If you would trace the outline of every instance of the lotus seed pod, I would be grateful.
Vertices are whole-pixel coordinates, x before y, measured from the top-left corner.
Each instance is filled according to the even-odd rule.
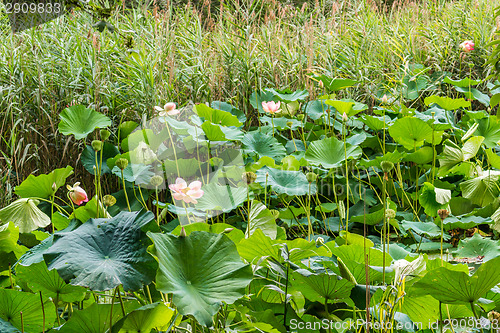
[[[386,218],[389,219],[394,219],[396,216],[396,212],[392,209],[387,209],[386,212]]]
[[[380,163],[381,168],[383,172],[390,172],[394,167],[394,163],[390,161],[385,160]]]
[[[304,117],[305,117],[304,114],[300,114],[296,115],[297,120],[302,121],[303,121]]]
[[[128,160],[124,158],[120,158],[115,162],[116,166],[117,166],[122,170],[124,170],[128,165]]]
[[[437,212],[439,216],[441,219],[442,220],[446,219],[449,215],[450,214],[448,210],[446,209],[439,209]]]
[[[103,204],[108,207],[109,207],[113,206],[116,202],[116,198],[114,196],[110,195],[105,195],[103,198]]]
[[[104,129],[100,131],[100,136],[102,141],[106,141],[109,138],[111,133],[108,130]]]
[[[316,181],[318,177],[318,175],[312,172],[308,172],[306,175],[306,178],[309,183],[312,183]]]
[[[498,324],[498,322],[500,319],[500,313],[495,311],[490,311],[487,316],[489,320],[495,324]]]
[[[91,144],[92,147],[94,151],[99,151],[101,150],[103,145],[102,141],[98,140],[93,140]]]
[[[184,227],[182,227],[180,232],[179,234],[179,238],[183,238],[187,236],[187,234]]]
[[[160,186],[163,182],[163,177],[159,176],[160,175],[156,175],[151,178],[150,183],[151,185],[156,187]]]
[[[253,172],[245,172],[242,176],[243,181],[244,181],[249,185],[255,181],[257,177],[257,175]]]
[[[274,209],[270,210],[270,211],[273,216],[273,217],[275,220],[279,218],[280,212],[277,210]]]
[[[290,121],[286,123],[286,126],[291,128],[293,126],[293,122]]]

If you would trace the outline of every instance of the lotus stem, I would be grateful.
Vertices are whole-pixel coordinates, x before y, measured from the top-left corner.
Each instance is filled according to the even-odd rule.
[[[124,175],[123,173],[123,169],[121,169],[121,174],[122,182],[124,193],[124,194],[126,201],[129,212],[131,212],[131,208],[130,205],[126,188],[125,183]]]
[[[45,333],[45,319],[46,321],[45,314],[44,304],[43,300],[42,293],[43,292],[39,291],[40,299],[41,303],[42,315],[43,320],[42,325],[42,333]]]

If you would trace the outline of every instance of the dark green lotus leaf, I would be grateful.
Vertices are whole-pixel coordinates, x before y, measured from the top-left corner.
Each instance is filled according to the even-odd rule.
[[[499,241],[494,241],[490,239],[482,237],[478,232],[474,236],[460,241],[455,252],[455,255],[461,258],[475,258],[479,256],[484,257],[482,261],[487,261],[495,258],[500,256],[500,246]]]
[[[442,302],[448,304],[456,304],[476,302],[480,298],[485,296],[488,291],[500,282],[500,256],[485,262],[471,277],[466,273],[448,269],[445,267],[440,267],[428,271],[425,276],[414,284],[415,291],[422,295],[429,295]]]
[[[0,227],[0,253],[5,253],[14,252],[19,258],[23,253],[27,251],[27,248],[23,246],[18,244],[19,234],[19,229],[14,225],[15,224],[11,222]]]
[[[211,107],[215,109],[224,111],[228,112],[237,117],[240,122],[242,123],[246,122],[246,116],[244,112],[236,108],[230,104],[225,102],[218,101],[214,101],[211,103]]]
[[[196,105],[194,110],[198,116],[203,118],[213,124],[216,124],[224,126],[234,126],[238,127],[243,125],[238,119],[237,117],[226,111],[218,109],[214,109],[206,105],[201,103],[201,104]]]
[[[57,298],[65,302],[74,302],[83,300],[85,295],[86,289],[82,287],[69,285],[65,283],[59,275],[56,270],[48,270],[45,262],[44,261],[27,266],[20,265],[16,266],[16,275],[18,279],[26,283],[32,291],[36,292],[41,291],[43,295],[51,297],[55,300]]]
[[[183,227],[185,232],[188,236],[191,232],[198,231],[202,231],[219,234],[223,233],[229,238],[236,244],[244,238],[245,238],[244,232],[228,224],[224,223],[219,223],[209,224],[205,222],[199,222],[195,223],[191,223],[183,226],[179,225],[170,233],[178,237]],[[232,230],[228,232],[229,229],[233,229]]]
[[[436,187],[430,183],[425,182],[420,194],[419,199],[419,203],[424,207],[425,213],[436,218],[438,210],[448,208],[448,203],[451,198],[451,191],[446,189],[441,189]]]
[[[493,148],[497,146],[500,139],[500,122],[495,115],[490,117],[484,118],[477,121],[479,125],[474,135],[484,137],[484,143],[487,148]]]
[[[21,331],[16,328],[10,324],[11,323],[5,321],[2,319],[0,319],[0,332],[5,333],[21,333]]]
[[[312,164],[317,166],[320,165],[326,168],[333,168],[341,166],[345,159],[355,159],[362,155],[362,150],[357,146],[353,146],[348,143],[344,146],[344,143],[333,137],[315,141],[313,141],[308,147],[305,155],[305,159]]]
[[[157,331],[164,331],[168,330],[176,310],[174,310],[161,303],[152,303],[134,310],[129,313],[115,324],[113,326],[112,333],[147,333],[154,329]]]
[[[73,168],[69,166],[65,167],[67,168],[62,168],[54,170],[48,174],[44,174],[36,176],[30,174],[20,185],[15,188],[15,193],[19,196],[25,198],[31,197],[35,197],[47,199],[54,195],[58,188],[64,185],[67,179],[73,172]],[[56,185],[56,191],[54,191],[53,186],[54,182]]]
[[[96,158],[96,153],[92,147],[92,146],[87,145],[81,156],[81,162],[84,167],[90,174],[95,175],[94,169],[98,164],[101,169],[101,175],[107,173],[111,173],[111,170],[108,166],[106,162],[108,158],[113,158],[120,153],[117,147],[109,142],[105,142],[103,146],[102,153],[102,165],[101,162],[101,151],[97,152],[97,161]]]
[[[317,190],[317,187],[315,183],[309,183],[304,173],[300,171],[289,171],[271,168],[266,166],[257,171],[257,177],[256,182],[263,186],[271,186],[272,190],[279,194],[286,194],[291,196],[298,195],[315,194]]]
[[[61,328],[58,332],[65,333],[98,333],[109,332],[110,322],[114,324],[124,317],[119,303],[111,304],[102,304],[94,303],[83,310],[75,311],[71,317]],[[124,307],[126,313],[139,307],[139,303],[135,302],[124,302]]]
[[[241,141],[244,146],[243,151],[248,154],[256,154],[260,157],[267,156],[279,161],[286,156],[286,150],[284,146],[279,143],[277,139],[269,135],[263,133],[259,131],[254,131],[246,133]]]
[[[222,302],[231,304],[244,295],[245,289],[252,279],[252,273],[249,265],[243,264],[234,244],[226,235],[196,231],[185,237],[178,237],[166,234],[148,233],[149,237],[153,240],[154,246],[150,247],[150,251],[157,259],[159,263],[159,268],[156,278],[156,288],[165,293],[173,293],[173,302],[182,315],[193,315],[200,324],[207,326],[212,326],[212,316],[218,312]]]
[[[154,259],[147,253],[146,249],[150,242],[145,233],[140,229],[154,222],[154,215],[146,210],[139,212],[121,212],[112,218],[91,219],[73,231],[55,235],[54,244],[43,254],[49,270],[56,269],[62,278],[74,285],[88,287],[92,290],[104,291],[112,289],[120,285],[127,291],[134,291],[139,289],[145,284],[149,284],[154,277],[157,265]]]
[[[338,276],[334,274],[329,274],[325,273],[321,274],[313,274],[306,276],[304,276],[297,272],[293,272],[293,286],[303,294],[308,299],[312,301],[316,301],[324,304],[327,300],[340,300],[350,298],[351,290],[355,285],[346,279],[342,279]]]
[[[60,132],[65,135],[73,134],[77,140],[83,139],[97,128],[103,128],[111,126],[111,120],[106,116],[94,110],[87,108],[82,105],[77,105],[66,108],[62,111],[60,115],[61,120],[58,126]]]
[[[483,174],[476,177],[460,183],[460,188],[462,191],[462,196],[467,199],[471,200],[471,202],[480,206],[484,207],[493,202],[500,194],[500,190],[498,182],[500,178],[500,171],[489,170],[482,173]]]
[[[403,220],[401,223],[402,228],[406,230],[411,230],[416,233],[420,235],[425,235],[431,238],[441,237],[441,231],[440,227],[433,222],[425,222],[411,221],[407,221]],[[450,237],[446,232],[442,237],[447,241]]]
[[[235,187],[219,185],[216,183],[212,183],[207,185],[203,186],[204,195],[200,198],[195,206],[196,209],[204,211],[213,210],[228,212],[234,209],[247,200],[247,187]]]
[[[0,319],[11,324],[11,325],[20,330],[24,327],[24,333],[38,333],[42,331],[43,327],[43,319],[44,317],[40,297],[39,295],[10,289],[0,289]],[[45,320],[46,325],[45,327],[46,331],[50,328],[50,324],[55,320],[55,307],[51,300],[44,300]],[[21,311],[22,315],[23,325],[21,323]],[[2,330],[1,333],[6,332]]]

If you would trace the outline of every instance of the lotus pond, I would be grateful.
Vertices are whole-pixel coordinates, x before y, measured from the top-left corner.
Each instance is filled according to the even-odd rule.
[[[314,76],[322,96],[312,100],[307,91],[259,89],[250,97],[255,113],[248,116],[227,102],[176,105],[173,101],[144,114],[141,122],[113,118],[84,105],[70,105],[59,114],[59,132],[85,144],[79,160],[47,174],[31,175],[15,188],[16,200],[0,209],[0,332],[45,332],[337,332],[496,331],[500,304],[500,198],[499,118],[491,110],[499,103],[500,91],[491,83],[488,91],[480,91],[472,78],[431,77],[417,67],[400,96],[386,92],[370,107],[354,100],[338,98],[338,92],[356,84],[353,80]],[[95,178],[93,184],[69,183],[69,178],[79,163]],[[422,105],[407,104],[422,92],[442,87],[449,95],[427,93]]]

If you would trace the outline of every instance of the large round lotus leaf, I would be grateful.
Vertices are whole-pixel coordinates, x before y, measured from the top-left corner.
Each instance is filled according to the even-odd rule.
[[[303,294],[308,299],[314,302],[317,301],[323,303],[329,300],[340,300],[350,298],[351,290],[354,286],[354,284],[345,279],[341,279],[338,275],[323,273],[325,274],[313,274],[306,276],[304,276],[297,272],[293,272],[293,286]]]
[[[203,118],[208,121],[209,121],[213,124],[216,124],[224,126],[234,126],[238,127],[243,125],[238,119],[237,117],[226,111],[212,108],[204,104],[199,104],[195,106],[194,110],[198,116]]]
[[[487,148],[493,148],[497,146],[500,139],[500,122],[495,115],[489,117],[478,120],[479,125],[475,133],[476,136],[480,136],[484,137],[484,143]]]
[[[423,145],[424,141],[431,143],[432,141],[433,132],[432,129],[427,123],[420,119],[411,117],[404,117],[396,120],[393,125],[389,126],[389,133],[394,140],[409,150],[413,150],[415,147],[419,147]],[[435,143],[439,143],[439,140],[435,140],[434,144]]]
[[[344,143],[333,137],[315,141],[309,145],[305,154],[305,159],[313,165],[320,165],[326,168],[333,168],[341,166],[347,155],[347,159],[360,157],[362,153],[361,148],[346,143],[346,144],[344,149]]]
[[[449,304],[471,303],[476,301],[480,298],[485,296],[488,291],[500,282],[500,257],[497,257],[482,264],[471,277],[466,273],[448,269],[444,267],[440,267],[428,271],[425,276],[414,284],[415,292],[424,295],[430,295],[436,299],[444,303]]]
[[[73,173],[73,168],[69,166],[65,167],[67,168],[62,168],[54,170],[48,174],[43,174],[38,176],[30,175],[18,186],[15,187],[15,191],[16,195],[24,198],[31,197],[35,197],[47,199],[52,196],[56,192],[59,187],[63,186],[66,182],[66,178]],[[56,189],[54,190],[53,186],[54,182],[56,185]]]
[[[43,315],[41,301],[39,295],[10,289],[0,289],[0,319],[9,323],[16,328],[20,330],[24,327],[24,333],[38,333],[42,331],[43,327]],[[46,330],[51,326],[47,323],[52,323],[55,318],[55,308],[53,303],[46,299],[44,302]],[[22,311],[23,325],[21,325],[21,313]]]
[[[483,207],[491,203],[499,196],[500,190],[498,186],[498,181],[500,177],[500,171],[489,170],[483,173],[483,175],[474,178],[460,183],[460,188],[461,188],[463,197],[469,199],[473,203]]]
[[[436,104],[438,105],[442,108],[446,110],[452,111],[461,108],[467,108],[471,106],[471,102],[470,101],[466,101],[464,98],[456,99],[434,95],[425,98],[424,102],[428,106],[432,104]]]
[[[317,187],[315,183],[309,183],[304,173],[300,171],[289,171],[271,168],[266,166],[257,171],[257,177],[256,182],[263,186],[271,186],[272,190],[279,194],[286,194],[291,196],[298,195],[315,194],[317,190]]]
[[[73,134],[77,140],[85,138],[97,128],[103,128],[111,126],[111,120],[106,116],[91,109],[89,109],[82,105],[76,105],[67,108],[62,111],[60,115],[61,120],[58,126],[60,132],[65,135],[69,135]]]
[[[109,142],[105,142],[103,146],[102,153],[102,165],[101,162],[101,151],[97,152],[97,161],[96,158],[96,153],[92,147],[88,145],[86,147],[82,154],[81,159],[82,164],[89,173],[95,175],[94,169],[98,164],[101,169],[101,175],[106,173],[110,173],[111,171],[106,162],[108,158],[113,158],[120,153],[117,147]]]
[[[69,285],[65,283],[59,275],[56,270],[48,270],[45,262],[44,261],[27,266],[17,265],[16,268],[16,275],[18,279],[26,283],[32,291],[36,292],[41,291],[43,295],[51,297],[56,300],[57,296],[61,301],[68,302],[82,301],[85,295],[86,289],[82,287]]]
[[[233,242],[224,235],[196,231],[185,237],[178,237],[166,234],[148,233],[154,244],[150,249],[151,253],[158,259],[159,269],[156,277],[157,289],[165,293],[173,293],[173,302],[182,315],[193,315],[200,324],[207,326],[212,326],[212,318],[218,311],[223,301],[229,305],[244,295],[246,286],[252,281],[252,272],[250,266],[243,264]]]
[[[482,261],[487,261],[495,258],[500,256],[500,246],[499,241],[494,241],[490,239],[482,237],[478,232],[474,236],[460,241],[455,252],[455,255],[461,258],[475,258],[479,256],[484,257]]]
[[[134,291],[140,289],[145,284],[149,284],[154,277],[157,265],[154,259],[147,253],[146,249],[149,244],[149,240],[141,229],[154,221],[154,215],[150,212],[142,211],[140,212],[121,212],[112,218],[91,219],[73,231],[55,235],[53,245],[43,254],[49,270],[56,269],[62,278],[72,284],[87,287],[93,290],[101,291],[113,289],[121,284],[126,291]]]
[[[23,246],[18,244],[19,234],[19,229],[12,223],[8,223],[0,227],[0,253],[5,253],[14,252],[18,258],[29,249]]]
[[[210,210],[219,210],[224,212],[228,212],[234,209],[247,200],[247,187],[235,187],[218,185],[215,182],[202,187],[204,193],[195,206],[196,209],[205,211]]]
[[[113,326],[112,333],[147,333],[154,329],[157,331],[166,331],[169,327],[175,311],[162,303],[151,303],[132,311],[114,325]]]
[[[48,226],[51,222],[49,217],[38,208],[39,201],[29,198],[22,198],[15,201],[9,205],[1,209],[0,210],[0,225],[11,222],[13,222],[15,226],[19,227],[19,232],[24,233],[28,233],[34,230]]]
[[[272,239],[276,239],[277,231],[277,227],[275,219],[273,215],[269,209],[265,205],[260,202],[256,200],[251,200],[250,210],[248,216],[248,224],[246,233],[248,237],[254,233],[259,228],[264,234]]]
[[[267,156],[279,161],[286,156],[286,150],[284,146],[279,143],[277,139],[273,137],[263,133],[259,131],[255,131],[246,133],[241,141],[244,146],[243,151],[248,154],[256,154],[260,157]]]

